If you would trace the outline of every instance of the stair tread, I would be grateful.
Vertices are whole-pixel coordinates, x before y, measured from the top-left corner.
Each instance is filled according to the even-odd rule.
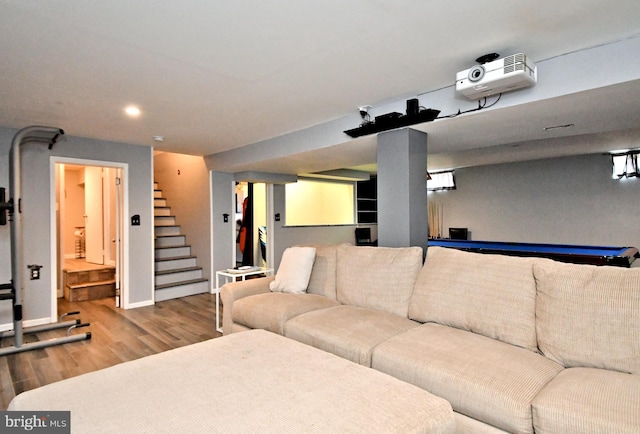
[[[202,267],[194,266],[196,267],[176,268],[178,269],[167,270],[157,271],[156,270],[155,275],[162,275],[178,273],[183,272],[193,271],[202,270]]]
[[[87,282],[71,284],[67,284],[67,286],[71,289],[75,289],[85,287],[90,287],[104,285],[111,284],[115,284],[115,279],[109,279],[107,280],[97,281],[91,282]]]
[[[192,247],[189,245],[184,244],[186,245],[170,246],[161,246],[155,247],[155,250],[170,249],[176,249],[188,247]]]
[[[208,279],[204,278],[200,278],[198,279],[194,279],[171,283],[158,285],[155,286],[155,289],[158,290],[174,287],[203,282],[208,282]]]
[[[175,260],[192,259],[197,259],[197,256],[193,255],[187,255],[185,256],[178,256],[162,258],[155,258],[155,262],[163,262]]]

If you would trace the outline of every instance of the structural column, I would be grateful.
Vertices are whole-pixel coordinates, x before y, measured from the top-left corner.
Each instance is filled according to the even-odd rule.
[[[233,252],[235,249],[235,222],[234,175],[229,173],[210,171],[211,195],[211,264],[212,268],[211,273],[212,279],[215,275],[215,271],[226,269],[234,265]]]
[[[377,178],[378,208],[378,242],[380,246],[393,247],[418,246],[426,248],[428,237],[428,218],[426,180],[427,162],[427,133],[407,128],[380,133],[377,139],[377,159],[378,171]]]

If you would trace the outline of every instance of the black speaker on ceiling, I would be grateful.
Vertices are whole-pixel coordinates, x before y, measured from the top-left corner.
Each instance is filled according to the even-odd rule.
[[[419,112],[419,100],[415,98],[413,99],[408,99],[406,102],[406,115],[410,116],[413,115],[417,115]]]

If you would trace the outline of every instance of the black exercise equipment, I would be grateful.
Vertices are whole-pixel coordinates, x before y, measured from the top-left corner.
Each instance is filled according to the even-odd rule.
[[[21,185],[21,158],[20,147],[25,142],[46,144],[50,150],[59,138],[64,133],[63,129],[43,126],[30,126],[22,129],[14,136],[10,152],[9,171],[10,185],[8,202],[6,198],[5,188],[0,188],[0,225],[6,225],[7,219],[11,222],[10,231],[11,253],[11,271],[12,279],[10,283],[0,284],[0,300],[11,300],[13,304],[13,330],[0,332],[0,339],[7,337],[14,337],[14,345],[0,348],[0,356],[10,354],[84,340],[91,339],[91,333],[71,334],[74,329],[89,326],[77,320],[61,321],[65,316],[78,314],[80,312],[71,312],[61,316],[57,323],[42,325],[23,329],[22,320],[22,295],[25,270],[23,252]],[[67,327],[67,336],[24,344],[23,339],[23,334],[40,332]]]

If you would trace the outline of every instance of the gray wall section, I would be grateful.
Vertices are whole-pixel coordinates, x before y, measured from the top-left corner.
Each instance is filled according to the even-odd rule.
[[[427,156],[427,135],[422,132],[406,128],[379,134],[377,147],[378,169],[377,181],[378,185],[378,235],[379,245],[389,247],[422,246],[426,244],[428,236],[426,180]]]
[[[51,220],[50,169],[52,156],[110,162],[124,163],[128,164],[128,213],[125,224],[130,225],[130,215],[139,214],[141,218],[141,226],[129,226],[128,275],[128,300],[130,307],[153,304],[153,243],[152,148],[81,138],[64,135],[51,151],[41,144],[23,144],[22,149],[22,191],[25,264],[38,264],[43,266],[40,280],[25,280],[23,307],[25,320],[41,321],[51,317],[52,269],[51,245],[56,234],[51,233]],[[17,130],[0,128],[0,186],[8,186],[8,155],[12,140]],[[10,256],[9,226],[0,227],[0,255],[3,280],[7,282]],[[4,306],[1,311],[0,325],[8,325],[12,320]]]
[[[235,208],[234,189],[235,183],[233,174],[221,172],[210,172],[211,185],[212,235],[212,265],[214,272],[235,266],[233,256],[235,249],[235,229],[236,225],[234,217],[235,213]],[[229,214],[229,221],[225,223],[223,220],[223,214]],[[215,286],[215,279],[212,284]]]
[[[608,155],[595,154],[589,155],[460,169],[456,170],[457,190],[429,193],[429,201],[440,201],[443,205],[443,228],[447,234],[447,227],[469,227],[472,239],[517,242],[550,243],[640,247],[640,230],[637,223],[637,217],[640,213],[640,179],[614,180],[611,176],[611,161]]]
[[[191,254],[197,256],[198,266],[203,267],[203,276],[211,281],[211,224],[209,201],[210,194],[209,173],[202,157],[169,153],[160,153],[154,156],[154,171],[155,179],[163,193],[163,197],[167,199],[167,204],[186,238],[187,244],[191,246]]]

